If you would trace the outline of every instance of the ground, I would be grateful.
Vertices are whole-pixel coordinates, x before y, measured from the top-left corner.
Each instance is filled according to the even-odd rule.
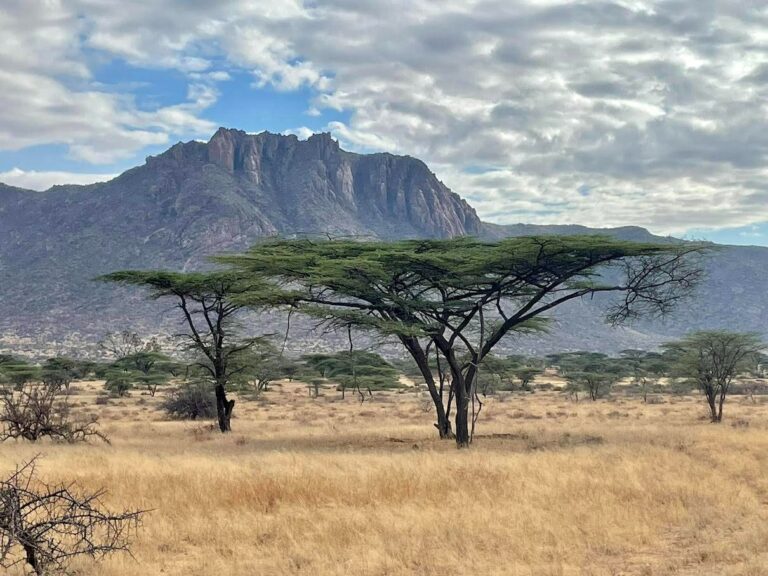
[[[327,389],[319,399],[311,399],[305,386],[285,382],[256,399],[237,402],[232,435],[221,435],[201,423],[167,421],[157,407],[159,399],[139,394],[96,405],[100,383],[76,383],[78,409],[99,414],[112,445],[68,445],[9,443],[0,446],[0,469],[4,472],[40,453],[40,472],[48,480],[76,481],[89,488],[107,488],[106,504],[116,508],[150,508],[135,538],[133,553],[76,565],[80,576],[327,575],[381,576],[606,575],[768,575],[768,402],[735,396],[727,404],[722,425],[709,424],[701,397],[653,396],[654,404],[617,392],[609,400],[575,402],[558,390],[533,393],[506,393],[486,400],[472,449],[459,451],[452,442],[438,441],[425,395],[410,391],[378,394],[361,405],[351,393],[343,402],[338,392]]]

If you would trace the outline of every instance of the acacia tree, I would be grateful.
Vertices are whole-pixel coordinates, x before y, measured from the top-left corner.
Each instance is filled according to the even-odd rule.
[[[670,367],[668,362],[663,355],[657,352],[648,352],[640,350],[627,349],[621,352],[621,356],[626,364],[626,368],[632,378],[633,383],[639,387],[643,398],[643,402],[647,404],[648,393],[651,388],[668,372]]]
[[[494,392],[497,386],[501,389],[514,390],[517,382],[520,390],[527,391],[531,390],[531,385],[535,378],[542,373],[542,369],[534,365],[534,360],[521,356],[512,356],[503,358],[490,354],[482,361],[478,378],[478,384],[483,396]]]
[[[470,407],[476,398],[477,371],[483,360],[503,338],[516,331],[538,327],[544,314],[571,300],[603,293],[621,296],[607,304],[607,319],[616,324],[643,314],[661,314],[668,311],[695,286],[702,273],[697,257],[705,249],[693,244],[661,244],[628,242],[600,236],[547,237],[515,237],[493,243],[467,238],[444,240],[412,240],[389,243],[301,239],[293,240],[272,240],[258,245],[245,254],[220,259],[255,278],[269,278],[290,290],[300,310],[319,317],[332,325],[366,327],[397,337],[419,367],[435,406],[440,434],[446,438],[451,432],[443,396],[437,387],[427,355],[432,347],[443,362],[450,377],[449,396],[455,398],[455,436],[459,447],[468,446],[476,412],[470,420]]]
[[[67,357],[60,356],[47,359],[41,368],[40,376],[44,384],[57,390],[64,390],[68,391],[71,383],[79,374],[80,368],[77,362]]]
[[[701,331],[690,334],[679,341],[664,345],[675,357],[674,373],[695,383],[705,396],[710,412],[711,422],[718,423],[722,421],[723,405],[733,380],[740,374],[749,370],[754,364],[754,360],[764,346],[757,335],[722,331]]]
[[[154,397],[158,387],[166,384],[174,372],[179,373],[178,367],[172,359],[164,354],[154,351],[140,351],[124,357],[113,364],[118,369],[123,368],[129,373],[133,373],[135,377],[136,382],[145,387],[150,396]]]
[[[4,381],[11,383],[15,388],[20,389],[25,383],[36,381],[40,379],[40,367],[29,363],[25,360],[6,354],[0,354],[0,375]]]
[[[580,389],[586,391],[593,402],[608,394],[614,384],[626,375],[627,371],[624,360],[613,359],[602,353],[588,352],[574,352],[569,353],[549,355],[549,359],[557,363],[559,373],[571,384],[567,388],[569,392]]]
[[[347,388],[352,388],[358,395],[361,402],[365,400],[365,390],[371,396],[373,390],[392,389],[399,387],[398,372],[390,363],[376,353],[359,350],[350,350],[329,355],[325,354],[314,354],[305,357],[307,366],[315,371],[324,378],[328,378],[337,382],[344,400]]]
[[[103,339],[98,344],[100,349],[112,357],[116,360],[120,360],[129,356],[144,352],[148,353],[159,352],[160,348],[159,344],[155,338],[144,339],[137,334],[125,330],[120,332],[108,332]]]
[[[231,432],[231,418],[236,400],[227,397],[227,385],[232,375],[232,360],[253,344],[254,339],[238,338],[235,317],[244,309],[244,304],[236,300],[237,296],[248,293],[252,305],[276,302],[268,298],[263,282],[232,271],[219,271],[207,273],[181,273],[161,271],[122,271],[102,276],[101,280],[148,288],[153,299],[173,299],[188,329],[182,336],[188,340],[192,349],[200,353],[201,359],[199,365],[211,378],[215,392],[218,424],[221,432]]]

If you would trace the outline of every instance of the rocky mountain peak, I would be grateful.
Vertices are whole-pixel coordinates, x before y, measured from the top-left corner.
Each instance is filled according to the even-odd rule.
[[[482,225],[474,209],[439,181],[423,162],[415,158],[384,153],[364,155],[345,151],[329,132],[314,134],[304,141],[295,136],[262,132],[257,134],[221,127],[206,144],[195,141],[177,144],[164,153],[147,159],[147,166],[159,172],[154,178],[163,180],[153,188],[186,186],[198,178],[213,178],[214,174],[206,170],[205,166],[218,168],[222,173],[217,178],[216,189],[235,188],[251,202],[257,202],[260,219],[271,222],[261,226],[260,230],[290,232],[296,229],[306,232],[318,231],[345,234],[373,234],[380,237],[478,235]]]

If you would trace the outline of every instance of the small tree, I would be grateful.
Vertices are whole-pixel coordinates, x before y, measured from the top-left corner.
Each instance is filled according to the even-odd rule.
[[[42,366],[40,372],[43,383],[58,390],[68,390],[71,382],[80,375],[81,369],[77,362],[69,358],[61,356],[47,359]]]
[[[610,358],[604,354],[588,352],[576,352],[566,354],[552,355],[549,359],[556,359],[560,373],[571,385],[570,390],[577,388],[586,391],[593,402],[608,394],[615,383],[625,375],[625,368],[620,360]]]
[[[627,373],[631,376],[633,384],[639,387],[644,403],[647,403],[648,393],[652,387],[656,385],[662,377],[670,371],[670,365],[663,355],[657,352],[650,352],[629,349],[621,352],[622,359],[625,364]]]
[[[28,382],[39,381],[41,375],[39,367],[29,363],[25,360],[9,355],[0,355],[0,373],[5,381],[11,384],[18,389]]]
[[[495,393],[496,389],[504,389],[511,390],[514,386],[514,368],[518,365],[507,359],[490,354],[484,358],[478,373],[478,388],[484,396]]]
[[[234,385],[254,391],[258,393],[267,391],[271,383],[281,377],[280,351],[266,338],[258,338],[252,340],[252,345],[232,357],[230,364],[231,380]]]
[[[533,366],[521,366],[514,369],[513,373],[520,383],[521,390],[531,390],[531,384],[533,383],[537,376],[541,375],[543,369]]]
[[[218,422],[221,432],[231,432],[231,421],[235,400],[227,397],[227,385],[232,375],[230,370],[233,359],[253,344],[254,340],[238,338],[234,319],[245,307],[236,297],[248,293],[251,306],[270,304],[276,306],[275,292],[261,280],[245,278],[243,274],[234,272],[182,273],[158,271],[122,271],[103,276],[101,280],[148,288],[153,299],[169,299],[174,301],[188,330],[184,335],[192,349],[200,354],[199,366],[210,376],[216,396]]]
[[[154,397],[158,387],[167,384],[172,374],[178,368],[174,362],[166,355],[156,351],[140,351],[124,357],[115,363],[115,368],[124,368],[127,372],[135,375],[136,383],[145,388],[150,395]]]
[[[502,390],[530,390],[532,383],[542,370],[534,365],[535,360],[521,355],[514,355],[506,357],[500,357],[493,355],[488,355],[484,359],[478,371],[478,389],[485,395],[493,393],[497,387]]]
[[[109,391],[113,396],[122,397],[128,395],[129,390],[133,389],[135,383],[140,377],[140,373],[126,369],[124,366],[114,365],[105,371],[105,381],[104,388]]]
[[[319,393],[321,388],[325,382],[325,380],[320,378],[311,378],[308,386],[309,388],[309,393],[311,398],[319,398]]]
[[[120,360],[126,357],[142,352],[159,352],[160,348],[156,338],[143,338],[137,334],[126,330],[119,332],[108,332],[102,340],[98,343],[100,349],[115,360]]]
[[[359,351],[351,350],[328,355],[319,354],[305,357],[308,366],[312,367],[322,376],[336,382],[342,394],[342,399],[345,398],[346,390],[350,388],[357,392],[359,398],[364,401],[366,391],[370,394],[373,390],[391,389],[399,386],[399,380],[397,370],[379,355],[368,351]]]
[[[76,485],[50,485],[37,478],[35,460],[21,466],[8,478],[0,481],[0,567],[7,569],[24,563],[38,576],[64,575],[75,574],[67,569],[71,559],[85,555],[97,559],[112,553],[129,550],[131,531],[139,525],[143,511],[112,512],[104,509],[100,501],[104,491],[88,492],[79,490]]]
[[[694,383],[705,396],[709,408],[711,422],[718,423],[722,421],[723,406],[733,380],[740,374],[749,370],[754,364],[754,359],[764,346],[757,335],[722,331],[701,331],[690,334],[679,341],[664,345],[675,357],[674,372]]]

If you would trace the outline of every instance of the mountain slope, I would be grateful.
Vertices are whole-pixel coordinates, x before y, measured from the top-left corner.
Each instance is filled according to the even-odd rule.
[[[122,267],[192,269],[206,265],[206,255],[244,248],[259,237],[277,234],[318,233],[332,235],[388,238],[475,235],[490,239],[523,234],[582,234],[596,231],[582,226],[493,225],[481,222],[472,208],[440,182],[421,160],[387,154],[358,155],[341,150],[328,134],[315,135],[306,140],[267,133],[251,135],[235,130],[219,129],[209,142],[180,143],[111,181],[87,186],[59,186],[42,193],[0,185],[0,345],[18,346],[18,337],[33,337],[29,346],[38,348],[70,338],[72,347],[83,341],[95,341],[107,331],[127,328],[150,332],[175,329],[174,317],[159,304],[147,305],[141,294],[95,283],[91,278]],[[578,302],[559,313],[553,334],[510,344],[538,351],[586,348],[613,351],[632,346],[649,347],[691,328],[724,326],[765,332],[768,322],[768,298],[763,291],[768,249],[731,247],[717,254],[710,265],[713,274],[702,289],[702,295],[669,323],[647,323],[617,331],[606,328],[595,315],[597,302]],[[640,228],[628,227],[600,231],[631,240],[663,240]]]

